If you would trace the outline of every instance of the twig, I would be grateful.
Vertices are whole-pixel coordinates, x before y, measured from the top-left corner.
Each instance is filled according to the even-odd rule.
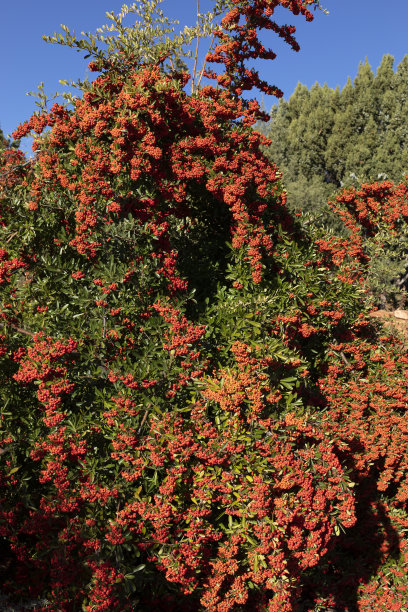
[[[348,366],[351,364],[349,362],[342,351],[340,351],[340,355],[345,364]]]
[[[408,271],[403,277],[403,278],[398,281],[398,285],[401,286],[407,281],[408,277]]]
[[[23,334],[27,335],[31,337],[34,337],[35,333],[29,331],[19,327],[11,323],[7,322],[4,322],[16,331]]]
[[[2,173],[0,173],[0,179],[1,179],[7,176],[12,173],[17,171],[18,169],[22,168],[27,165],[32,163],[32,160],[30,160],[22,164],[17,164],[11,168],[9,170]]]
[[[201,70],[199,79],[197,85],[197,89],[199,89],[200,85],[204,72],[207,61],[207,57],[211,50],[215,39],[215,32],[214,30],[211,42],[207,53]]]
[[[149,412],[149,409],[151,404],[149,403],[146,410],[139,428],[137,434],[139,435],[141,431],[146,420],[147,416]]]
[[[194,65],[192,78],[191,89],[191,94],[195,93],[194,92],[194,85],[196,73],[198,56],[199,44],[199,34],[197,31],[197,37],[195,53],[194,60]],[[196,1],[197,7],[197,27],[198,29],[199,2],[199,0]]]
[[[6,241],[6,244],[8,244],[14,237],[18,235],[18,231],[14,232],[10,235]]]

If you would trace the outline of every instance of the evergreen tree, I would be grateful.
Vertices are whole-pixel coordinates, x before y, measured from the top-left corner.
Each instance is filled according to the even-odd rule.
[[[326,202],[341,187],[360,186],[363,182],[387,179],[400,182],[408,168],[408,58],[404,58],[394,72],[394,57],[385,54],[375,76],[367,60],[360,64],[354,82],[349,78],[342,90],[314,84],[310,89],[299,83],[295,91],[288,101],[282,100],[271,109],[271,121],[262,131],[273,141],[267,152],[268,157],[281,168],[288,193],[288,203],[293,211],[313,212],[319,226],[323,220],[334,228],[334,219],[328,210]]]
[[[346,174],[344,183],[358,184],[367,182],[373,178],[373,152],[377,150],[378,146],[378,130],[376,122],[373,116],[370,116],[367,121],[362,131],[358,136],[350,148],[347,156],[345,172]]]
[[[365,128],[371,118],[373,118],[373,87],[374,75],[366,58],[365,64],[360,64],[357,75],[354,81],[354,98],[352,104],[347,106],[345,110],[345,116],[340,118],[340,125],[347,126],[341,133],[340,141],[343,154],[345,160],[344,165],[343,175],[340,181],[344,185],[359,183],[366,178],[364,175],[365,160],[367,159],[367,150],[365,144],[366,137]],[[339,136],[340,132],[335,135]]]
[[[310,112],[304,122],[304,147],[302,152],[303,160],[299,168],[300,173],[309,178],[316,176],[323,176],[327,182],[329,178],[326,174],[325,151],[327,147],[327,142],[333,127],[335,113],[335,109],[332,103],[333,91],[329,89],[325,84],[323,88],[316,82],[312,87],[310,93]]]
[[[339,98],[338,109],[335,115],[332,132],[329,136],[325,153],[326,165],[333,184],[337,187],[341,186],[345,170],[347,154],[355,133],[355,129],[352,109],[354,101],[354,91],[351,79],[348,79],[346,85],[340,94]]]
[[[373,101],[377,118],[377,124],[380,132],[386,132],[389,128],[391,119],[395,113],[397,100],[395,94],[396,76],[393,69],[394,57],[390,55],[385,55],[377,71],[373,84]]]
[[[327,168],[325,153],[327,142],[332,130],[340,98],[339,90],[332,91],[326,84],[322,88],[317,82],[310,91],[303,85],[299,84],[288,102],[282,100],[271,111],[271,121],[264,132],[272,141],[272,145],[267,153],[269,158],[278,165],[283,173],[285,186],[288,192],[289,204],[294,211],[311,210],[323,220],[332,215],[327,206],[327,200],[333,190],[333,179]]]
[[[381,145],[377,150],[374,159],[375,166],[384,177],[389,178],[395,181],[401,180],[408,171],[408,123],[407,119],[408,115],[408,59],[406,55],[398,66],[393,78],[388,87],[384,82],[382,107],[384,118],[387,122],[382,139]]]

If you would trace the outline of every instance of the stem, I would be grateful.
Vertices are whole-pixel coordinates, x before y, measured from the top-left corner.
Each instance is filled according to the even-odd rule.
[[[398,281],[398,286],[401,286],[407,281],[408,277],[408,273],[406,273],[403,278]]]
[[[18,171],[20,169],[31,163],[32,160],[30,160],[26,162],[21,164],[17,164],[13,167],[6,171],[2,173],[0,173],[0,179],[1,179],[8,176],[8,175]]]
[[[340,351],[340,355],[345,364],[348,366],[351,364],[349,362],[342,351]]]
[[[31,332],[6,321],[5,320],[6,325],[10,326],[11,328],[20,333],[27,335],[34,338],[35,332]]]
[[[197,37],[195,53],[194,60],[194,65],[192,78],[191,89],[191,94],[195,93],[194,92],[194,84],[197,66],[198,55],[199,45],[199,34],[197,31]],[[197,0],[197,27],[198,29],[198,25],[199,5],[199,0]]]
[[[150,402],[147,406],[146,410],[139,428],[137,432],[138,436],[142,430],[144,424],[146,420],[149,413],[149,409],[151,405]]]
[[[200,85],[204,72],[207,61],[207,57],[211,50],[215,39],[215,32],[214,30],[213,34],[209,48],[207,53],[201,70],[199,79],[197,85],[197,90],[200,86]]]
[[[14,232],[10,235],[6,241],[6,244],[8,244],[14,237],[18,235],[18,231]]]

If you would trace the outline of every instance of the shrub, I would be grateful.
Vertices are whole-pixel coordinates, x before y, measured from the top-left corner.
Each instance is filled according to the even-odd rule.
[[[404,306],[406,301],[407,265],[407,227],[408,209],[406,180],[394,186],[390,180],[371,184],[363,184],[360,189],[351,188],[341,190],[329,203],[331,208],[340,218],[349,234],[347,238],[331,237],[319,241],[320,248],[330,253],[336,262],[343,262],[348,256],[356,274],[366,285],[376,305],[391,308]]]
[[[399,605],[405,556],[394,560],[398,537],[388,538],[392,526],[405,547],[406,501],[406,358],[400,343],[381,336],[367,319],[363,288],[351,278],[343,261],[333,261],[287,212],[279,170],[262,155],[263,138],[249,127],[258,115],[258,105],[239,99],[240,69],[220,88],[204,87],[186,95],[187,74],[167,70],[161,61],[147,62],[98,56],[90,65],[100,74],[70,110],[56,103],[49,111],[32,117],[13,137],[36,131],[36,158],[14,185],[7,185],[1,203],[1,414],[0,531],[8,564],[3,588],[13,596],[47,597],[49,610],[246,610],[292,611],[309,602],[312,610],[326,602],[369,602],[376,584],[378,606]],[[270,18],[269,5],[240,3],[224,22],[244,47],[252,19]],[[362,559],[350,591],[344,589],[349,577],[342,564],[360,555]],[[304,2],[278,3],[311,18]],[[387,571],[370,580],[379,553]],[[364,562],[364,545],[370,528],[371,564]],[[228,61],[232,47],[222,47],[214,56]],[[238,16],[249,17],[242,31]],[[354,533],[352,550],[347,538]]]

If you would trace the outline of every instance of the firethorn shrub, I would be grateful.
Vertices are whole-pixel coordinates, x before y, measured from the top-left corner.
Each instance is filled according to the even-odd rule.
[[[348,234],[347,238],[332,237],[325,236],[320,242],[321,247],[331,253],[338,262],[343,261],[345,256],[349,256],[354,270],[364,282],[373,298],[376,305],[389,308],[404,306],[407,300],[408,233],[407,229],[408,209],[408,184],[406,179],[395,186],[390,180],[370,184],[363,184],[360,189],[352,188],[342,190],[329,202],[329,206],[342,222]]]
[[[99,75],[71,110],[57,104],[17,128],[15,139],[35,131],[35,159],[30,165],[17,164],[0,193],[0,397],[0,540],[3,550],[2,589],[15,598],[45,598],[44,611],[182,610],[291,612],[335,605],[340,609],[402,610],[407,600],[408,398],[407,358],[403,344],[370,323],[357,253],[337,254],[289,214],[279,171],[261,152],[267,140],[250,128],[260,107],[240,100],[237,91],[206,86],[186,95],[187,73],[165,73],[160,62],[139,66],[90,62]],[[280,2],[293,12],[307,3]]]

